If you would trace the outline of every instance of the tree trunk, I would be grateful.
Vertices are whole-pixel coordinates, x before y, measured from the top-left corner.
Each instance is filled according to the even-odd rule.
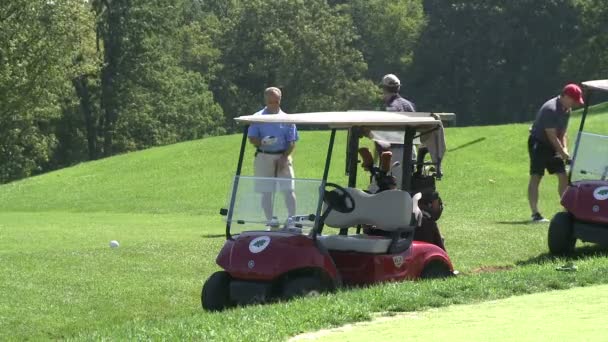
[[[79,100],[80,109],[85,121],[85,125],[87,133],[87,143],[89,160],[96,160],[98,155],[97,150],[97,128],[91,102],[91,97],[88,85],[88,77],[84,74],[73,79],[72,82]]]

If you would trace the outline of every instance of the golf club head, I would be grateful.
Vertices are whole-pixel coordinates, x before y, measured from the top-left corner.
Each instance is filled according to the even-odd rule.
[[[381,153],[380,160],[380,170],[385,173],[388,173],[391,169],[392,152],[388,151]]]

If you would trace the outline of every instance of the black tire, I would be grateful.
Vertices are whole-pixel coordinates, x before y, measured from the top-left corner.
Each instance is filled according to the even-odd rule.
[[[203,309],[210,311],[221,311],[233,305],[230,300],[230,285],[231,277],[226,271],[219,271],[212,274],[205,283],[202,289],[201,298],[201,302]]]
[[[311,276],[300,276],[287,280],[284,284],[282,294],[282,298],[289,300],[296,297],[301,297],[314,296],[318,295],[326,290],[321,279],[319,277]]]
[[[440,261],[432,261],[426,265],[421,273],[420,278],[423,279],[433,279],[446,278],[454,275],[452,274],[448,265]]]
[[[548,245],[550,253],[556,255],[567,255],[573,252],[575,247],[576,239],[573,234],[573,223],[572,216],[567,212],[558,212],[553,218],[550,223],[548,233]]]

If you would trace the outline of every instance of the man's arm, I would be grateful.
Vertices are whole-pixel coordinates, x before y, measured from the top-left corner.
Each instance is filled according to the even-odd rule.
[[[248,130],[248,134],[249,142],[255,146],[258,149],[261,145],[261,137],[259,126],[256,124],[251,124]]]
[[[557,137],[557,132],[555,128],[546,128],[545,132],[549,141],[553,147],[555,151],[555,152],[559,153],[561,157],[565,160],[569,159],[570,157],[567,151],[567,150],[566,146],[564,146],[562,141]],[[565,141],[565,136],[564,139]]]
[[[283,154],[283,156],[288,157],[292,154],[295,149],[295,142],[290,142],[288,147],[287,149]]]

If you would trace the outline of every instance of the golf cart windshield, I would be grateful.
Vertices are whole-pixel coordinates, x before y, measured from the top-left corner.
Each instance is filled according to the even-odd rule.
[[[590,104],[590,97],[592,92],[608,92],[608,80],[598,80],[594,81],[582,82],[586,92],[585,106],[575,148],[571,170],[570,178],[571,182],[587,180],[606,180],[608,177],[608,136],[607,132],[601,132],[595,131],[592,133],[585,127],[585,121]]]
[[[230,224],[230,230],[233,235],[246,231],[261,230],[277,230],[288,231],[299,234],[308,234],[314,225],[317,211],[319,207],[321,197],[320,195],[322,180],[306,179],[270,178],[239,176],[235,176],[227,199],[226,208],[230,208],[230,201],[234,192],[234,206],[232,212],[227,212],[226,219]],[[296,200],[295,215],[290,217],[287,206],[286,196],[295,195]],[[270,219],[266,217],[262,200],[267,195],[267,204],[272,213]]]
[[[579,146],[572,167],[572,181],[591,180],[606,180],[608,176],[608,136],[585,132],[580,132],[580,137]]]

